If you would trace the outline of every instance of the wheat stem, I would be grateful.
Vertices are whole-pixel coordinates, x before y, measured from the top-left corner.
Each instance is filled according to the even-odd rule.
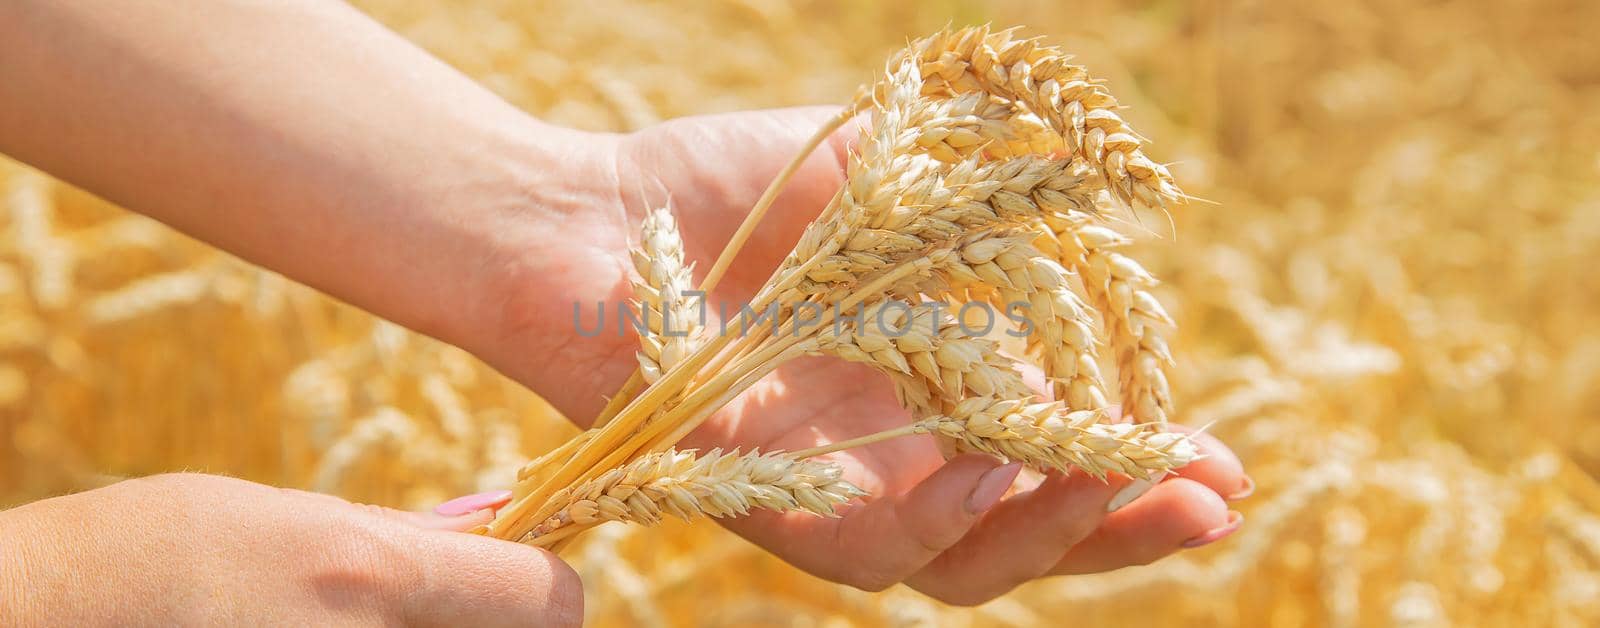
[[[708,272],[701,289],[708,292],[718,284],[736,256],[777,198],[788,181],[805,161],[832,133],[840,128],[854,116],[859,106],[859,102],[844,109],[829,119],[811,136],[792,160],[782,169],[768,186],[723,249]]]
[[[622,410],[549,479],[523,499],[509,504],[491,525],[491,533],[501,538],[515,538],[526,532],[534,523],[525,519],[560,487],[590,478],[602,471],[592,466],[606,455],[596,452],[609,452],[616,449],[672,395],[677,394],[692,375],[733,339],[729,336],[721,335],[712,339],[667,373],[655,384],[648,387]]]
[[[937,428],[938,421],[921,421],[863,436],[796,451],[786,454],[796,459],[804,459],[868,445],[902,436],[931,433]]]
[[[646,382],[641,370],[637,367],[619,390],[610,398],[605,406],[592,423],[591,427],[603,427],[621,411],[645,386]]]

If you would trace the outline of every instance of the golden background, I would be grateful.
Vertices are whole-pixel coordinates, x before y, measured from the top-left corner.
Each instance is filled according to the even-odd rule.
[[[1176,238],[1141,248],[1182,326],[1175,383],[1183,422],[1208,424],[1240,453],[1261,489],[1242,506],[1246,527],[1227,541],[1143,568],[1035,583],[979,609],[946,608],[901,587],[873,595],[822,582],[791,569],[712,524],[601,528],[567,554],[585,578],[592,625],[1035,625],[1065,618],[1087,625],[1223,623],[1296,626],[1600,623],[1600,356],[1600,47],[1586,28],[1600,23],[1600,2],[965,2],[797,2],[726,0],[684,3],[364,0],[357,5],[525,109],[556,122],[589,129],[628,130],[679,115],[844,100],[905,40],[951,23],[1019,24],[1077,54],[1131,109],[1124,113],[1199,202],[1176,213]],[[516,464],[575,432],[538,400],[457,350],[422,338],[208,248],[9,161],[0,168],[0,506],[152,473],[188,468],[337,493],[355,499],[418,509],[471,490],[507,485]]]

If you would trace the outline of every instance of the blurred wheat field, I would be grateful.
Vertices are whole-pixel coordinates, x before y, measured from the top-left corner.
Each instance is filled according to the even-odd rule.
[[[953,23],[1019,24],[1062,45],[1109,82],[1188,192],[1214,202],[1189,205],[1139,255],[1166,281],[1164,298],[1183,324],[1175,383],[1183,423],[1206,424],[1239,452],[1259,486],[1239,535],[1145,568],[1037,582],[978,609],[947,608],[900,587],[874,595],[822,582],[790,568],[711,524],[600,528],[567,553],[586,580],[591,625],[1042,625],[1067,617],[1089,625],[1596,625],[1600,614],[1600,279],[1591,271],[1600,243],[1600,47],[1583,27],[1600,22],[1597,3],[1202,1],[1030,3],[720,0],[697,3],[360,0],[361,8],[533,114],[579,128],[625,131],[678,115],[845,100],[904,39]],[[419,509],[464,492],[509,485],[516,465],[576,432],[540,400],[458,350],[411,333],[211,249],[9,161],[0,166],[0,506],[163,471],[200,470],[337,493],[352,499]]]

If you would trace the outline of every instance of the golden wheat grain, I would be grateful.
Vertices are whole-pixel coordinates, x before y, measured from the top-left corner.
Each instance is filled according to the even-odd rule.
[[[1069,271],[1032,245],[1033,233],[1026,231],[1005,231],[975,239],[962,247],[960,256],[952,256],[934,270],[941,284],[929,294],[961,294],[985,301],[989,306],[1019,313],[1031,328],[1026,337],[1027,351],[1035,357],[1052,387],[1054,396],[1074,409],[1099,409],[1107,407],[1107,397],[1098,364],[1097,331],[1093,311],[1074,290]]]
[[[1165,335],[1175,324],[1159,301],[1149,290],[1159,282],[1133,258],[1114,250],[1131,242],[1127,237],[1107,227],[1095,224],[1084,215],[1052,216],[1045,221],[1059,244],[1063,261],[1078,270],[1082,283],[1104,318],[1112,349],[1116,356],[1124,412],[1140,422],[1165,422],[1174,410],[1167,372],[1173,361]]]
[[[834,508],[866,493],[843,479],[841,470],[831,463],[792,459],[781,453],[740,452],[715,449],[698,457],[693,450],[673,450],[652,454],[559,493],[552,500],[562,504],[557,513],[529,532],[523,541],[530,541],[566,526],[585,526],[611,521],[655,524],[666,514],[687,520],[702,515],[718,518],[745,515],[753,508],[781,511],[798,510],[821,516],[834,516]]]
[[[957,151],[984,146],[981,135],[951,149],[949,140],[964,133],[964,117],[957,108],[919,97],[921,80],[908,67],[890,76],[891,89],[875,114],[873,130],[864,132],[860,152],[851,158],[837,211],[826,213],[802,235],[785,266],[805,269],[801,293],[813,294],[834,283],[853,281],[919,254],[931,246],[1002,224],[1017,224],[1039,219],[1046,213],[1093,209],[1095,193],[1104,185],[1078,162],[1031,155],[991,161],[976,155],[961,156]],[[961,159],[946,164],[924,153],[928,145],[941,147]]]
[[[938,304],[926,303],[911,307],[877,304],[864,310],[862,320],[818,339],[817,352],[867,364],[891,376],[902,400],[920,420],[914,430],[891,430],[884,434],[929,431],[973,449],[1026,463],[1033,468],[1067,470],[1075,466],[1102,478],[1107,472],[1120,472],[1140,479],[1157,478],[1192,461],[1197,451],[1187,436],[1159,432],[1153,425],[1094,425],[1107,417],[1098,408],[1075,410],[1063,402],[1035,403],[1014,362],[999,353],[995,342],[969,337],[953,316],[939,314]],[[870,443],[871,437],[851,444]],[[832,451],[836,445],[814,451]]]
[[[911,306],[881,302],[862,308],[859,322],[827,330],[819,337],[815,352],[870,365],[891,376],[901,402],[919,416],[930,416],[944,411],[942,400],[972,396],[999,396],[1007,398],[1028,398],[1033,394],[1012,369],[1012,363],[998,353],[998,345],[994,341],[967,336],[946,308],[942,317],[936,304],[928,303]]]
[[[1102,413],[1088,410],[1068,412],[1061,402],[1029,403],[1021,400],[975,397],[961,401],[949,414],[924,420],[930,430],[955,440],[967,448],[1023,462],[1035,468],[1069,471],[1076,466],[1100,478],[1114,472],[1145,480],[1157,479],[1195,459],[1198,450],[1186,435],[1156,431],[1152,425],[1104,424]]]
[[[684,262],[683,243],[670,207],[664,206],[648,211],[641,226],[640,246],[629,251],[638,276],[632,285],[647,332],[640,336],[641,349],[637,354],[637,359],[646,382],[653,383],[691,351],[701,327],[699,316],[699,299],[686,293],[693,291],[692,271]]]
[[[1118,101],[1081,66],[1072,65],[1058,48],[1043,45],[1032,39],[1014,39],[1012,30],[992,32],[987,26],[950,30],[914,42],[890,64],[911,59],[919,64],[924,93],[933,95],[981,92],[1001,97],[1028,108],[1061,136],[1068,151],[1092,164],[1104,177],[1111,192],[1125,203],[1137,202],[1157,208],[1183,200],[1167,169],[1142,154],[1142,139],[1115,112]]]

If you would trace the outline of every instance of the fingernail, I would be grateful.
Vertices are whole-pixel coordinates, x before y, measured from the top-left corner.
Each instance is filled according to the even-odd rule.
[[[1021,463],[1009,463],[985,472],[979,479],[975,487],[966,499],[964,506],[968,513],[976,515],[986,512],[997,504],[1015,480],[1021,469]]]
[[[1154,482],[1146,480],[1135,479],[1116,493],[1107,504],[1106,509],[1107,513],[1115,512],[1132,502],[1155,486]]]
[[[488,508],[495,508],[509,502],[512,496],[512,492],[508,490],[495,490],[455,498],[440,504],[433,509],[435,513],[442,516],[453,517],[465,515]]]
[[[1235,501],[1244,499],[1252,495],[1255,490],[1255,484],[1250,476],[1247,475],[1243,477],[1242,488],[1231,494],[1225,496],[1225,500]]]
[[[1229,511],[1229,522],[1222,526],[1207,531],[1182,543],[1182,548],[1195,548],[1207,545],[1227,537],[1240,528],[1243,520],[1243,514],[1237,511]]]

